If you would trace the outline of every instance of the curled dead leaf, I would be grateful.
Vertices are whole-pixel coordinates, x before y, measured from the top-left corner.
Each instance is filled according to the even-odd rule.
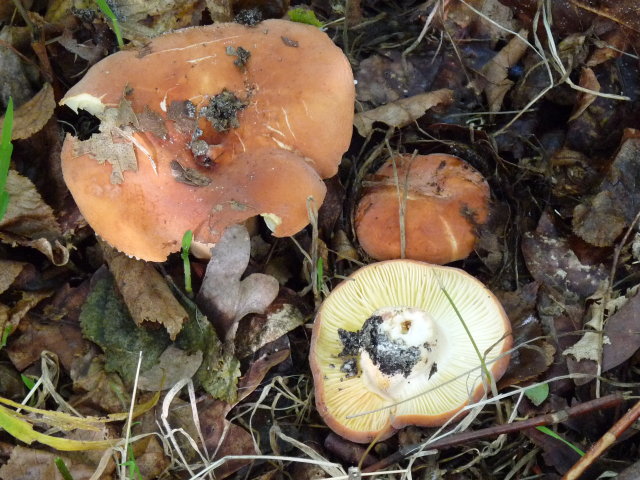
[[[176,338],[188,316],[186,311],[175,298],[164,279],[152,264],[131,258],[117,251],[103,243],[103,251],[108,264],[119,290],[136,325],[141,325],[146,322],[164,325],[172,341]]]
[[[384,123],[392,127],[400,128],[407,125],[423,116],[425,112],[437,106],[446,106],[453,102],[453,91],[448,89],[440,89],[406,98],[393,102],[377,108],[356,114],[354,119],[354,123],[360,135],[364,137],[368,136],[372,131],[374,122],[379,122]]]

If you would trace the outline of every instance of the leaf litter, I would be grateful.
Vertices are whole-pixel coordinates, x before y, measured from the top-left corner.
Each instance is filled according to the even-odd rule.
[[[457,265],[498,291],[513,324],[516,339],[511,366],[499,385],[502,395],[499,404],[511,419],[588,404],[599,396],[624,391],[637,396],[639,328],[636,321],[639,247],[631,229],[639,209],[636,167],[640,88],[637,61],[639,16],[633,2],[516,2],[509,0],[442,2],[349,2],[348,12],[335,3],[309,2],[331,36],[352,62],[358,78],[357,135],[344,157],[338,180],[345,187],[318,220],[321,229],[303,231],[292,240],[271,238],[262,227],[233,235],[216,245],[209,265],[191,258],[196,303],[181,291],[182,263],[171,257],[161,268],[102,252],[65,192],[46,192],[59,175],[52,166],[63,130],[89,138],[79,151],[111,166],[116,184],[137,168],[135,155],[122,138],[135,138],[138,128],[163,137],[167,132],[150,111],[132,115],[126,102],[105,112],[97,133],[94,120],[51,106],[90,64],[117,48],[113,34],[93,5],[57,0],[26,18],[0,9],[0,60],[1,108],[12,94],[17,107],[14,151],[8,185],[12,190],[9,216],[0,226],[0,316],[12,327],[4,349],[6,381],[0,396],[20,395],[18,372],[42,380],[42,352],[59,360],[60,376],[34,392],[34,401],[51,410],[59,406],[48,393],[55,387],[84,414],[126,412],[135,385],[172,397],[171,417],[191,438],[173,444],[154,408],[145,415],[151,419],[131,446],[144,478],[194,473],[225,454],[285,454],[350,462],[323,445],[328,432],[314,412],[308,373],[309,326],[318,301],[363,261],[350,219],[363,178],[394,152],[451,153],[465,158],[488,178],[495,210],[505,219],[484,236],[477,253]],[[413,476],[426,467],[451,475],[475,478],[492,471],[495,478],[565,475],[575,467],[575,449],[541,431],[527,431],[490,444],[467,443],[452,456],[412,456],[398,464]],[[238,12],[227,2],[153,2],[114,3],[126,39],[139,44],[168,29],[231,18]],[[53,473],[51,460],[60,455],[77,479],[95,469],[110,477],[116,467],[35,445],[12,446],[0,471],[8,479],[22,471]],[[602,436],[620,414],[596,411],[586,423],[569,418],[557,424],[555,433],[583,451]],[[253,462],[244,460],[214,469],[220,477],[241,469],[241,478],[266,478],[304,472],[287,461]],[[631,464],[632,438],[621,437],[615,448],[593,460],[594,475],[610,471],[620,473]],[[429,429],[409,428],[401,440],[391,439],[375,445],[379,458],[403,448],[408,437],[420,442],[429,437]],[[495,428],[492,405],[466,420],[471,429]],[[261,4],[260,15],[285,14],[284,1]],[[548,395],[518,396],[537,382],[549,387]],[[113,423],[105,438],[117,439],[125,429]],[[250,253],[248,242],[262,243],[262,254]],[[72,432],[60,432],[52,438],[78,440]],[[307,260],[319,252],[323,262],[313,265]],[[42,35],[32,43],[34,24]],[[139,392],[145,403],[153,393]],[[137,373],[140,350],[143,366]]]

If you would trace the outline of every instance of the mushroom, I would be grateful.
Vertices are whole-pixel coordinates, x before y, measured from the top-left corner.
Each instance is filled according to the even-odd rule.
[[[400,206],[404,204],[405,210],[402,220],[405,237],[405,258],[439,264],[443,264],[465,258],[472,252],[476,239],[475,228],[488,220],[490,194],[488,184],[479,172],[458,157],[444,154],[425,155],[401,155],[386,161],[372,177],[357,206],[355,217],[355,227],[358,240],[365,252],[375,260],[401,259],[401,233]]]
[[[155,38],[140,49],[117,52],[93,66],[60,102],[75,110],[84,109],[101,118],[100,132],[84,142],[68,134],[61,153],[64,178],[83,215],[99,236],[121,251],[141,259],[160,261],[179,249],[184,231],[192,230],[196,242],[215,243],[226,227],[261,214],[276,236],[290,236],[307,226],[310,198],[319,207],[326,192],[322,179],[334,175],[351,138],[355,92],[351,67],[341,50],[319,28],[282,20],[267,20],[253,27],[230,23],[184,29]]]
[[[339,435],[357,443],[390,437],[396,430],[408,425],[440,426],[458,414],[465,405],[478,401],[486,393],[481,358],[495,380],[499,379],[507,368],[512,340],[509,320],[497,299],[483,284],[460,269],[433,265],[411,260],[391,260],[372,264],[358,270],[331,292],[318,311],[313,328],[310,355],[310,363],[314,379],[317,409],[328,426]]]

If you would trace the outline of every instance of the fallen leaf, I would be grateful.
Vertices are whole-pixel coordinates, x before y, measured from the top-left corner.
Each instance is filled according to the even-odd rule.
[[[145,391],[156,391],[165,390],[171,388],[181,379],[193,377],[202,363],[203,355],[202,351],[196,351],[192,355],[172,345],[170,345],[160,356],[156,365],[142,373],[139,377],[138,382],[138,388]]]
[[[176,299],[162,276],[152,264],[132,258],[110,247],[103,242],[102,249],[106,260],[120,292],[134,321],[138,326],[148,323],[162,325],[168,332],[171,340],[175,340],[183,325],[188,320],[188,314]]]
[[[9,203],[4,217],[0,222],[0,241],[14,245],[28,246],[37,249],[46,255],[54,265],[64,265],[68,261],[69,255],[68,250],[57,241],[61,236],[61,230],[50,207],[44,202],[31,181],[12,170],[9,170],[6,186],[6,190],[9,194]]]
[[[432,56],[419,56],[411,55],[404,59],[399,51],[391,50],[382,55],[376,53],[361,61],[356,72],[356,82],[357,99],[362,102],[368,102],[374,106],[379,106],[405,98],[421,94],[426,91],[438,72],[437,65],[441,60]]]
[[[631,357],[640,347],[640,295],[634,293],[625,304],[621,306],[619,310],[608,318],[604,328],[604,335],[610,339],[610,343],[604,345],[602,359],[602,371],[605,372],[620,365]]]
[[[594,197],[586,199],[574,208],[574,232],[584,240],[597,246],[612,246],[618,236],[633,220],[640,208],[640,191],[637,180],[640,176],[640,165],[637,161],[640,151],[640,139],[636,130],[625,131],[627,136],[622,142],[613,162],[599,187],[599,191]]]
[[[74,54],[87,61],[88,65],[92,65],[106,55],[103,47],[95,44],[89,40],[82,43],[79,43],[73,36],[71,30],[67,27],[65,27],[62,34],[56,39],[65,49]]]
[[[266,344],[279,338],[294,329],[304,324],[306,317],[303,311],[304,305],[296,294],[283,289],[264,314],[257,314],[247,318],[239,326],[236,341],[236,352],[239,358],[243,358],[255,352]]]
[[[5,480],[35,480],[39,479],[58,480],[64,480],[54,462],[56,458],[60,458],[69,471],[74,480],[89,480],[95,469],[95,465],[88,465],[72,461],[67,455],[62,455],[58,452],[54,453],[43,450],[33,449],[20,446],[13,447],[10,458],[0,469],[0,479]],[[111,478],[110,475],[98,477],[101,479]]]
[[[74,152],[77,157],[87,154],[91,156],[101,165],[107,162],[112,166],[112,172],[110,180],[112,184],[119,184],[124,182],[124,171],[137,171],[137,160],[132,139],[138,124],[137,119],[131,107],[130,102],[123,98],[118,108],[106,108],[103,113],[99,115],[100,121],[100,132],[92,135],[89,139],[74,142]]]
[[[568,121],[576,120],[593,102],[597,97],[594,93],[579,92],[578,99],[574,107],[574,111]],[[600,92],[601,87],[592,69],[587,67],[588,68],[582,68],[579,82],[579,86],[596,92]]]
[[[354,120],[354,124],[361,136],[366,137],[372,132],[374,122],[380,122],[392,127],[401,128],[413,122],[423,116],[427,110],[440,106],[447,106],[453,102],[453,91],[448,89],[441,89],[405,98],[385,105],[377,108],[356,114]]]
[[[233,342],[238,324],[241,318],[250,313],[263,313],[276,297],[279,290],[279,282],[274,278],[265,274],[254,273],[241,280],[242,275],[247,267],[250,259],[250,237],[244,225],[234,225],[227,228],[222,237],[212,250],[212,257],[208,264],[197,299],[197,304],[212,321],[218,332],[225,337],[226,341]]]
[[[161,354],[169,344],[169,339],[163,330],[149,330],[137,327],[132,319],[126,306],[118,293],[112,276],[104,267],[97,271],[92,280],[92,290],[82,308],[80,316],[80,322],[84,336],[100,346],[105,353],[106,371],[117,372],[128,383],[132,382],[135,376],[140,352],[142,352],[141,371],[146,371],[156,364]]]
[[[5,292],[13,283],[18,276],[22,271],[26,264],[22,262],[15,261],[3,259],[0,259],[0,294]]]
[[[113,372],[106,371],[104,355],[98,355],[96,351],[90,351],[85,355],[75,359],[69,372],[73,383],[73,389],[75,393],[70,400],[76,408],[85,408],[112,413],[120,412],[128,408],[130,404],[130,389],[126,387],[120,376]]]
[[[514,36],[488,63],[484,65],[481,71],[486,81],[486,84],[483,90],[487,98],[488,107],[490,112],[497,112],[501,110],[504,97],[511,88],[514,82],[508,79],[509,69],[518,63],[528,48],[528,44],[523,41],[522,38],[527,38],[528,32],[525,30],[519,30],[519,36]]]
[[[13,119],[12,140],[27,139],[42,129],[52,116],[56,105],[52,86],[48,83],[45,83],[39,92],[29,100],[21,105],[15,110]],[[4,122],[4,116],[0,120],[0,131]]]
[[[62,321],[56,321],[38,316],[27,315],[20,323],[19,331],[16,339],[11,341],[6,350],[11,361],[16,368],[21,371],[40,359],[42,351],[49,351],[55,354],[64,368],[70,370],[74,360],[88,351],[88,343],[83,337],[78,323]]]
[[[571,248],[567,240],[559,236],[552,225],[548,213],[541,218],[536,232],[528,232],[524,234],[522,242],[522,250],[528,270],[535,280],[555,290],[569,292],[585,299],[595,293],[609,275],[603,265],[586,265],[581,262]]]
[[[15,304],[10,307],[0,304],[0,335],[4,333],[8,328],[8,332],[15,332],[21,321],[30,310],[43,300],[52,295],[52,291],[32,292],[25,291],[21,293],[21,297]]]

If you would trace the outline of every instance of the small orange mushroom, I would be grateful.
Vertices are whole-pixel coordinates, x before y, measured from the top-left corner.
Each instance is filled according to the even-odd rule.
[[[308,201],[311,196],[318,207],[326,195],[322,179],[332,176],[351,140],[354,98],[353,74],[345,55],[316,27],[280,20],[267,20],[253,27],[236,24],[223,24],[185,29],[157,37],[140,49],[117,52],[92,67],[81,81],[69,91],[60,103],[75,110],[84,109],[101,118],[101,132],[84,142],[68,134],[61,153],[64,178],[83,215],[99,236],[121,251],[141,259],[160,261],[179,249],[184,231],[193,230],[195,242],[216,243],[226,227],[261,214],[276,236],[290,236],[308,224]]]
[[[401,259],[401,232],[405,234],[405,258],[439,264],[443,264],[465,258],[472,252],[476,239],[475,228],[488,219],[490,194],[488,184],[479,172],[458,157],[444,154],[425,155],[400,155],[384,163],[372,177],[357,206],[355,217],[355,227],[358,241],[367,254],[376,260]],[[404,204],[404,214],[401,221],[400,208]]]
[[[310,363],[314,379],[317,409],[328,426],[339,435],[356,442],[368,442],[389,437],[397,430],[407,425],[440,426],[454,417],[461,418],[465,406],[479,400],[486,392],[486,381],[483,377],[485,367],[497,381],[507,369],[512,341],[510,323],[500,303],[486,287],[462,270],[409,260],[392,260],[371,264],[358,270],[331,292],[318,311],[314,322],[310,353]]]

